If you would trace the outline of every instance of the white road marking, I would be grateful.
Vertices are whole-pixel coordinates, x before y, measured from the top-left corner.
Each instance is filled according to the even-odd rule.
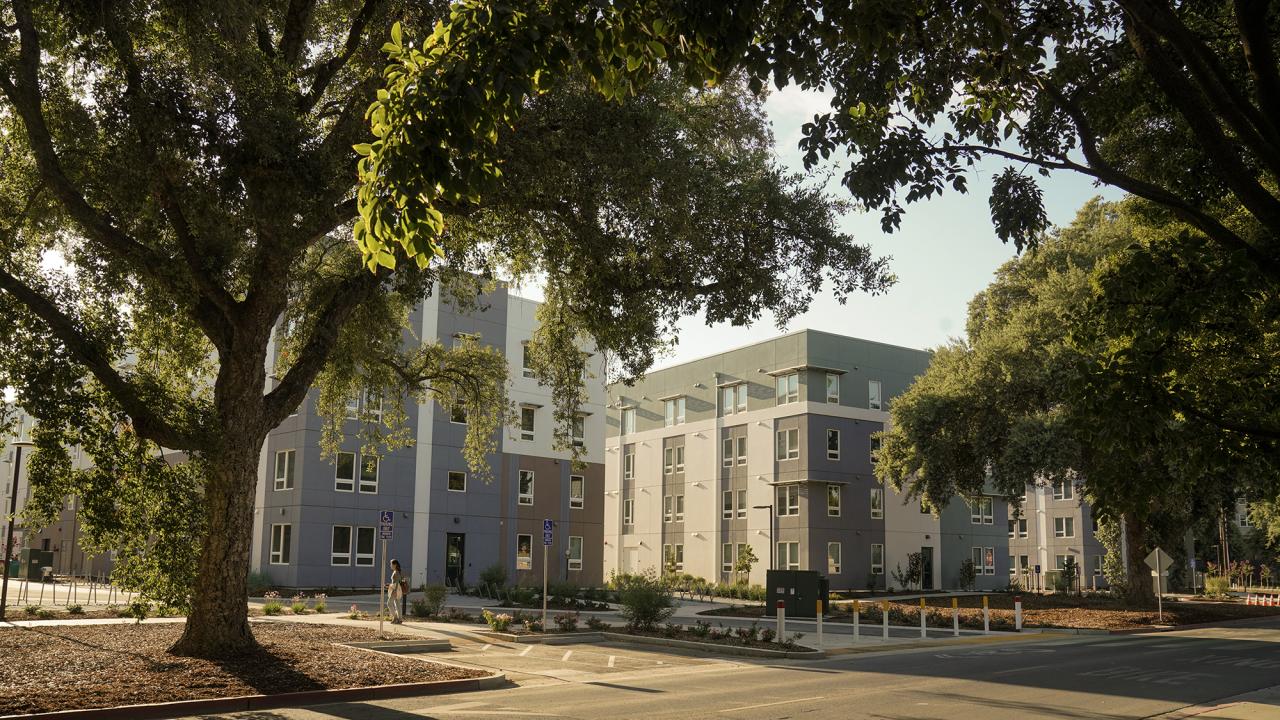
[[[608,656],[607,667],[612,668],[616,665],[615,664],[616,656],[611,655]]]
[[[1036,666],[1031,666],[1008,669],[992,673],[993,676],[997,676],[1016,673],[1036,670],[1051,667],[1051,665],[1034,665]]]
[[[1134,666],[1127,666],[1123,665],[1104,668],[1100,668],[1076,674],[1083,677],[1098,677],[1136,682],[1140,682],[1164,685],[1178,686],[1192,682],[1198,682],[1219,676],[1212,673],[1202,673],[1146,669]]]
[[[418,714],[422,715],[439,713],[452,712],[473,708],[485,705],[485,702],[477,701],[471,701],[467,702],[448,704],[413,710],[413,714]]]
[[[486,651],[492,647],[492,644],[486,644],[481,648],[481,652],[485,652]]]
[[[519,656],[523,657],[530,653],[534,646],[531,644],[526,646],[524,650],[519,653]]]
[[[816,696],[812,697],[772,702],[720,710],[719,712],[724,713],[775,706],[780,705],[801,702],[825,699],[825,696]]]
[[[568,661],[571,656],[574,652],[571,650],[567,650],[561,658],[561,662]]]

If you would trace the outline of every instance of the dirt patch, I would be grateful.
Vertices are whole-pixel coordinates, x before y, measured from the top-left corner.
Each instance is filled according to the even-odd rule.
[[[28,713],[184,700],[468,678],[485,675],[484,671],[448,666],[412,658],[379,654],[333,645],[338,642],[373,639],[366,629],[291,623],[254,624],[254,633],[262,647],[258,652],[230,661],[212,661],[168,655],[167,650],[182,632],[182,623],[18,628],[0,630],[0,653],[9,660],[0,666],[0,714]]]

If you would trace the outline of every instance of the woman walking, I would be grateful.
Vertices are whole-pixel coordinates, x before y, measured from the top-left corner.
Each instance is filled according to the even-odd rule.
[[[388,597],[392,619],[391,624],[401,624],[403,620],[403,611],[401,601],[405,596],[404,590],[407,585],[401,566],[397,559],[392,559],[390,563],[392,568],[391,581],[388,587]]]

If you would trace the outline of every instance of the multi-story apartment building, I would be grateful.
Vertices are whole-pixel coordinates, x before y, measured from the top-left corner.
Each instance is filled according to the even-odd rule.
[[[929,353],[807,329],[650,373],[633,386],[610,385],[606,451],[604,571],[633,571],[648,567],[673,569],[715,580],[732,581],[737,558],[747,546],[758,559],[749,579],[760,583],[770,565],[785,569],[816,569],[828,574],[833,588],[885,587],[895,566],[905,567],[908,553],[926,553],[925,586],[938,587],[946,582],[940,549],[942,520],[881,486],[872,475],[873,435],[888,423],[888,403],[926,369]]]
[[[541,582],[543,520],[555,521],[554,543],[547,551],[549,576],[591,586],[602,582],[603,502],[604,371],[601,355],[593,355],[588,399],[572,435],[584,454],[577,468],[567,452],[553,449],[553,421],[550,393],[524,366],[523,346],[534,333],[537,304],[499,287],[466,313],[457,311],[436,291],[411,314],[412,332],[405,332],[405,342],[451,342],[466,335],[502,351],[508,359],[510,374],[509,395],[519,410],[521,425],[502,429],[498,452],[490,458],[491,483],[478,480],[469,470],[461,452],[466,428],[465,412],[448,413],[434,403],[407,406],[407,424],[415,442],[410,446],[363,457],[356,419],[347,419],[346,435],[336,459],[323,458],[319,447],[323,419],[315,413],[316,390],[301,407],[270,434],[261,457],[252,564],[278,584],[293,587],[376,587],[380,568],[379,511],[394,512],[394,534],[387,554],[400,560],[412,583],[475,583],[481,571],[494,564],[504,565],[512,582]],[[379,412],[368,398],[353,398],[351,411]]]
[[[1008,517],[1009,579],[1027,589],[1053,589],[1052,574],[1061,570],[1070,556],[1079,568],[1079,584],[1086,589],[1105,588],[1107,584],[1102,572],[1105,550],[1094,534],[1098,528],[1090,506],[1079,495],[1079,488],[1069,481],[1028,484],[1018,513],[1011,512]]]

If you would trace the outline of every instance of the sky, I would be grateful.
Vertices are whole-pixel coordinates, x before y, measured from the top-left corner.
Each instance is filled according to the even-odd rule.
[[[992,175],[1004,167],[999,161],[980,165],[969,179],[969,194],[949,192],[933,199],[908,205],[899,230],[889,235],[881,232],[879,211],[851,214],[842,220],[841,229],[872,248],[874,255],[891,257],[890,269],[900,280],[883,296],[853,295],[841,306],[828,291],[815,298],[808,312],[793,319],[785,329],[779,329],[771,316],[764,316],[750,327],[736,327],[726,324],[708,325],[700,315],[683,320],[674,352],[660,359],[655,367],[665,367],[796,330],[815,329],[919,349],[933,348],[963,334],[968,301],[992,280],[995,269],[1015,255],[1013,246],[1003,244],[993,232],[987,203]],[[801,154],[797,149],[801,126],[816,114],[830,110],[826,96],[790,86],[771,95],[765,104],[776,138],[775,153],[785,166],[802,172]],[[1060,225],[1068,223],[1082,204],[1096,195],[1117,199],[1120,195],[1115,189],[1094,187],[1091,179],[1075,173],[1056,173],[1047,178],[1039,177],[1050,222]],[[829,191],[837,197],[848,197],[836,173]]]

